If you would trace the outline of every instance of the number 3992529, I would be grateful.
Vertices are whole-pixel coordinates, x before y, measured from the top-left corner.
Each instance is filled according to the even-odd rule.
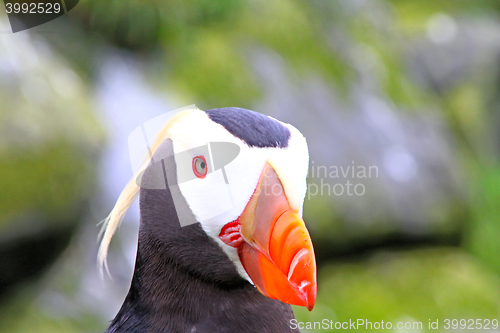
[[[467,319],[469,320],[463,319],[455,319],[449,320],[451,319],[444,319],[444,329],[481,329],[485,330],[490,329],[497,329],[499,326],[499,321],[496,319],[491,320],[489,319]]]
[[[39,2],[41,3],[6,3],[6,10],[8,14],[15,13],[21,13],[40,14],[44,13],[47,14],[51,14],[55,13],[56,14],[61,12],[61,5],[58,3],[45,3]]]

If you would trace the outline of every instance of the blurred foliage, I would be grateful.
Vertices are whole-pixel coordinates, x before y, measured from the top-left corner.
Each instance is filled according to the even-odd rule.
[[[323,42],[322,22],[314,19],[315,13],[308,4],[297,1],[282,0],[270,2],[258,1],[247,2],[236,0],[196,1],[86,1],[73,17],[94,34],[99,34],[115,45],[143,53],[160,50],[164,53],[166,66],[162,73],[169,78],[169,88],[181,94],[185,100],[197,100],[203,109],[226,105],[250,106],[260,95],[260,88],[248,63],[248,56],[256,48],[268,47],[276,51],[293,67],[306,72],[314,70],[344,85],[346,80],[337,80],[349,73],[349,66]]]
[[[425,30],[427,21],[431,15],[444,12],[451,15],[464,16],[469,16],[491,14],[495,12],[500,12],[500,3],[496,0],[483,0],[479,1],[459,0],[450,1],[444,0],[416,0],[412,1],[404,0],[389,0],[396,10],[398,19],[398,29],[407,34],[421,33]]]
[[[12,323],[22,323],[24,332],[44,331],[36,322],[46,321],[36,314],[42,307],[31,302],[38,295],[39,289],[28,283],[41,276],[68,245],[73,234],[86,211],[95,186],[97,158],[104,138],[104,133],[92,109],[88,87],[65,59],[53,51],[46,41],[38,35],[21,34],[15,35],[4,33],[0,39],[0,300],[0,331],[13,332]],[[5,27],[6,17],[0,13],[0,26]],[[55,326],[50,331],[56,331]]]
[[[484,260],[500,274],[500,177],[500,168],[483,172],[477,176],[478,182],[473,190],[474,196],[473,215],[466,231],[465,242],[467,248]]]
[[[95,164],[99,149],[99,144],[103,142],[104,134],[91,109],[87,87],[66,61],[51,52],[44,41],[27,35],[18,37],[14,35],[0,39],[0,58],[4,71],[0,79],[0,152],[0,230],[4,236],[10,233],[9,222],[15,230],[18,222],[26,217],[22,215],[39,214],[55,217],[45,219],[50,223],[67,220],[90,194],[92,183],[88,181],[95,176]]]
[[[44,333],[65,332],[70,333],[95,332],[102,331],[102,321],[97,314],[80,315],[76,318],[71,316],[66,316],[62,314],[55,315],[47,311],[46,307],[40,305],[40,300],[37,300],[38,294],[34,288],[26,288],[18,292],[17,297],[2,305],[0,313],[0,323],[1,321],[0,332],[19,333],[35,332]],[[26,306],[25,299],[35,299],[30,305]]]
[[[12,155],[3,154],[4,158],[0,157],[0,173],[3,177],[0,183],[0,210],[2,214],[0,218],[0,231],[5,223],[16,214],[33,210],[42,210],[52,216],[61,214],[70,208],[76,198],[82,198],[82,189],[87,187],[89,167],[84,157],[69,144],[61,143],[51,147],[43,147],[35,152],[30,151],[26,152],[18,151]]]

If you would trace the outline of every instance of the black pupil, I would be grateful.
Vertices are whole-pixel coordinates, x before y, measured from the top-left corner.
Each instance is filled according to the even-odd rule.
[[[205,165],[206,166],[204,161],[201,161],[200,166],[202,169],[205,169]]]

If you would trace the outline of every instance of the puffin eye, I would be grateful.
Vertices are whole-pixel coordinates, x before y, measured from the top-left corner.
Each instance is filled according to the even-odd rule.
[[[202,156],[198,156],[194,158],[193,159],[192,166],[194,174],[199,178],[205,178],[205,177],[207,173],[207,166],[205,158]]]

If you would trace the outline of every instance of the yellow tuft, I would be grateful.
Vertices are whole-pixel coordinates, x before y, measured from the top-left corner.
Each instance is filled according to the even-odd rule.
[[[132,178],[127,184],[121,193],[115,205],[108,216],[103,220],[103,224],[98,238],[102,237],[99,248],[97,258],[97,263],[101,279],[104,274],[103,270],[106,269],[107,274],[110,276],[109,269],[107,263],[107,256],[110,243],[113,236],[128,210],[139,194],[139,187],[135,178]],[[190,115],[194,112],[203,112],[195,107],[186,108],[176,114],[165,124],[157,135],[151,147],[149,152],[152,156],[144,156],[144,163],[143,163],[137,174],[140,174],[148,165],[154,154],[163,141],[169,137],[169,130],[173,124],[185,117]]]

